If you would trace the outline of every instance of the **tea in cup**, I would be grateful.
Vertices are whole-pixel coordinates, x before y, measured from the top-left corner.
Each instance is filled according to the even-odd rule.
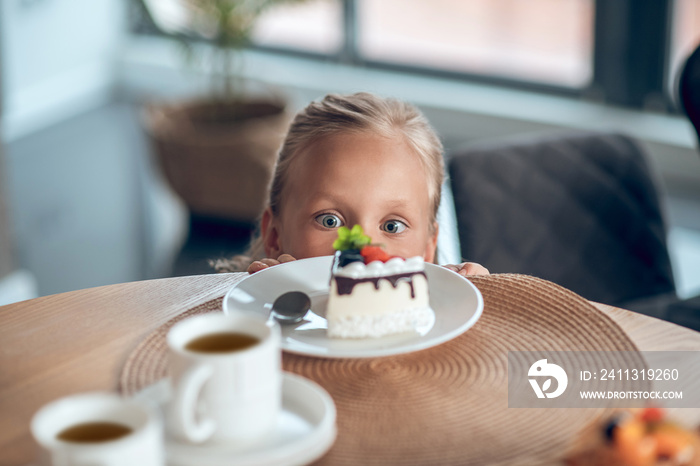
[[[173,389],[173,397],[167,409],[167,428],[170,433],[181,440],[192,443],[213,442],[250,442],[263,437],[274,429],[281,407],[281,393],[282,373],[281,369],[280,328],[276,323],[268,323],[265,318],[244,314],[227,315],[217,313],[193,317],[177,323],[169,332],[167,338],[169,349],[169,366]]]
[[[130,400],[125,400],[114,394],[96,392],[75,395],[56,400],[42,407],[34,416],[31,423],[32,434],[43,450],[50,463],[57,466],[70,465],[131,466],[137,464],[147,466],[161,466],[165,464],[162,422],[159,416],[151,408]]]

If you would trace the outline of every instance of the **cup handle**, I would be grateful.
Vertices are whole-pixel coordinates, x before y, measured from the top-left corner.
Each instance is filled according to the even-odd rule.
[[[199,397],[205,383],[210,379],[213,374],[213,367],[209,365],[197,365],[188,369],[183,375],[180,381],[180,385],[176,391],[174,399],[174,410],[176,418],[176,422],[182,435],[191,442],[196,443],[200,443],[205,441],[212,436],[216,428],[216,422],[211,419],[203,419],[198,422],[196,414]]]

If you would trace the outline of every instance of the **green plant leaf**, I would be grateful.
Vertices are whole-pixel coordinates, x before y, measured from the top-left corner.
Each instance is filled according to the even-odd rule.
[[[251,43],[251,34],[260,16],[274,7],[285,4],[299,4],[309,0],[182,0],[181,6],[185,11],[186,21],[182,24],[177,24],[173,30],[165,30],[169,35],[182,43],[181,50],[185,63],[194,69],[202,69],[212,74],[211,96],[215,101],[226,102],[234,102],[242,99],[245,94],[241,50]],[[156,28],[161,27],[155,20],[153,4],[161,0],[132,0],[139,4],[143,13]],[[211,43],[211,58],[208,50],[196,43],[203,39]]]
[[[359,249],[371,243],[371,238],[367,235],[365,235],[361,226],[357,224],[350,229],[345,226],[340,227],[338,230],[338,237],[333,244],[333,248],[336,250],[342,251],[350,249]]]

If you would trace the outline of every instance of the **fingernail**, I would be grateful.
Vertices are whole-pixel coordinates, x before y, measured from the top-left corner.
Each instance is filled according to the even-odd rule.
[[[251,265],[252,268],[256,271],[258,271],[268,267],[267,265],[260,261],[254,261]]]

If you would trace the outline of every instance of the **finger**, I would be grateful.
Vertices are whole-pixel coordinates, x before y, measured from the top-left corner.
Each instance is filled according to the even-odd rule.
[[[269,265],[262,263],[264,262],[258,261],[253,261],[249,266],[247,270],[249,274],[252,274],[269,267]]]
[[[288,254],[282,254],[277,259],[279,263],[284,263],[294,261],[297,259]]]
[[[450,270],[454,272],[458,272],[460,270],[460,266],[451,264],[446,264],[448,265],[443,265],[443,267]]]
[[[268,266],[272,266],[277,265],[280,263],[278,260],[269,258],[264,258],[259,261]]]
[[[459,273],[464,276],[471,275],[489,275],[489,271],[481,265],[476,263],[463,263]]]

